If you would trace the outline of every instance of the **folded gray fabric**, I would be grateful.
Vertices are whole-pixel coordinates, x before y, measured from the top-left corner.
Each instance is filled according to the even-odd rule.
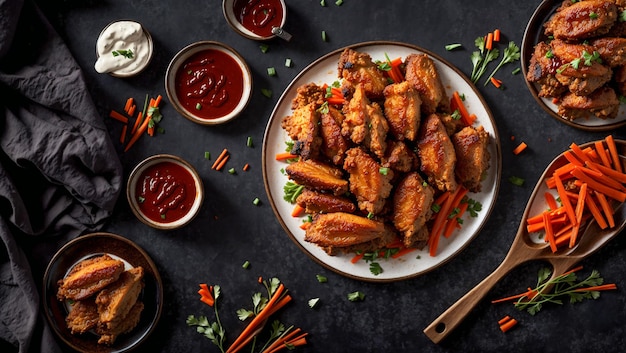
[[[61,350],[51,334],[40,307],[41,277],[47,263],[58,248],[71,239],[85,232],[99,229],[111,214],[123,185],[121,164],[103,122],[90,97],[80,69],[60,37],[53,29],[31,0],[0,0],[0,240],[0,350],[5,351],[6,347],[18,352],[56,352]]]

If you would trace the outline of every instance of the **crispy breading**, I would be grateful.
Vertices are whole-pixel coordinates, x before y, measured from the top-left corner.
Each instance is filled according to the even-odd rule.
[[[319,214],[314,217],[312,223],[307,229],[305,235],[305,241],[313,243],[321,247],[328,253],[332,255],[342,251],[347,252],[352,251],[356,247],[360,250],[368,251],[382,248],[396,239],[396,234],[394,230],[383,222],[349,213],[339,212],[333,213]]]
[[[418,92],[407,80],[401,83],[391,84],[386,87],[384,91],[385,100],[384,103],[384,113],[389,125],[391,134],[398,140],[404,140],[415,141],[419,127],[421,114],[420,113],[421,100]]]
[[[310,104],[317,106],[321,106],[324,102],[325,90],[321,87],[314,83],[310,83],[298,87],[296,90],[296,97],[292,101],[292,109],[295,110]]]
[[[97,296],[95,302],[98,308],[99,318],[100,324],[109,329],[118,325],[128,314],[137,301],[139,295],[144,286],[143,278],[144,272],[143,267],[139,266],[130,269],[124,272],[120,275],[120,279],[108,287],[102,290]]]
[[[620,103],[616,93],[613,89],[605,86],[586,96],[580,96],[570,93],[564,95],[560,103],[558,113],[564,117],[570,120],[585,118],[592,114],[601,119],[612,119],[616,117],[619,110]]]
[[[422,121],[417,143],[418,149],[418,154],[421,163],[420,170],[427,175],[429,183],[435,185],[439,191],[454,191],[458,187],[455,177],[456,154],[452,143],[439,117],[435,114],[431,114],[426,119]]]
[[[410,54],[405,58],[406,68],[405,78],[419,93],[421,101],[420,107],[422,114],[428,115],[438,111],[446,113],[450,113],[450,103],[442,82],[433,60],[426,54]]]
[[[405,173],[419,169],[419,160],[415,152],[405,143],[401,141],[388,141],[388,145],[385,156],[381,160],[382,166],[389,167],[395,171]]]
[[[343,170],[314,160],[301,160],[290,164],[285,169],[288,177],[296,183],[304,186],[310,189],[314,190],[330,192],[335,195],[340,195],[345,194],[348,190],[348,181],[343,178]]]
[[[488,150],[489,140],[489,133],[481,126],[476,128],[468,126],[452,136],[451,139],[455,149],[457,161],[455,171],[458,182],[470,191],[477,192],[481,192],[481,182],[485,173],[489,167],[490,154]]]
[[[593,53],[595,48],[587,44],[577,44],[567,43],[561,40],[553,40],[550,45],[553,55],[564,64],[560,66],[556,72],[555,77],[562,85],[567,86],[570,91],[578,95],[586,95],[591,93],[611,80],[612,72],[610,68],[597,61],[593,61],[589,65],[581,63],[577,66],[570,64],[575,60],[582,58],[585,53]]]
[[[113,325],[108,326],[102,325],[98,325],[96,328],[96,333],[101,335],[98,341],[98,344],[113,345],[119,335],[130,332],[136,327],[140,320],[144,305],[141,301],[137,301],[132,307],[127,315],[123,319],[118,321]]]
[[[557,39],[572,40],[581,40],[606,34],[617,20],[618,17],[617,8],[614,2],[599,0],[589,0],[585,1],[580,1],[573,4],[566,4],[566,1],[557,11],[545,24],[545,34],[553,37]]]
[[[293,153],[300,155],[304,159],[311,159],[316,158],[319,154],[322,141],[320,134],[320,116],[316,104],[310,103],[293,111],[292,115],[285,117],[281,123],[282,128],[286,131],[289,136],[294,142],[294,149]]]
[[[613,68],[616,67],[626,65],[626,38],[610,37],[596,38],[590,42],[591,46],[599,53],[603,63]]]
[[[354,93],[348,104],[344,106],[344,110],[345,118],[342,124],[342,135],[347,137],[356,144],[363,144],[380,158],[383,156],[386,148],[386,137],[389,130],[389,126],[378,103],[372,103],[366,96],[362,85],[357,85]]]
[[[336,165],[342,165],[345,155],[345,153],[349,147],[349,142],[341,133],[341,126],[345,117],[342,112],[333,106],[328,106],[328,112],[321,114],[321,123],[320,130],[322,141],[321,150],[324,155]]]
[[[453,114],[443,113],[438,113],[439,118],[445,127],[448,135],[451,136],[465,127],[464,123],[460,118],[460,116],[453,117]]]
[[[426,223],[430,218],[432,214],[431,208],[434,198],[434,191],[432,187],[424,183],[424,181],[417,172],[413,172],[406,175],[396,186],[393,197],[393,211],[392,218],[394,226],[403,236],[403,242],[405,246],[411,247],[418,243],[423,243],[426,239],[423,238],[424,233],[421,229],[426,228]]]
[[[92,297],[81,300],[75,301],[65,321],[72,334],[81,334],[95,328],[99,322],[99,315],[94,297]]]
[[[305,188],[297,198],[296,203],[305,209],[306,214],[341,212],[346,212],[351,213],[356,211],[356,207],[353,201],[346,197],[329,194],[307,189]]]
[[[338,77],[343,79],[348,82],[353,86],[362,85],[364,89],[366,96],[373,99],[377,99],[382,97],[384,89],[388,82],[383,73],[372,60],[369,54],[358,52],[352,49],[348,48],[341,53],[338,63]]]
[[[116,281],[124,270],[124,263],[106,254],[101,256],[84,260],[80,262],[73,267],[65,278],[58,281],[58,287],[57,298],[60,300],[80,300],[93,295],[108,285]]]
[[[392,188],[391,181],[394,174],[392,170],[388,170],[385,174],[380,172],[382,166],[372,157],[362,149],[357,147],[347,151],[343,168],[350,174],[349,178],[350,192],[355,195],[358,203],[358,209],[375,215],[381,212],[385,205],[386,200],[389,196]]]
[[[529,67],[526,78],[529,82],[534,82],[540,85],[540,89],[538,93],[539,97],[556,97],[567,91],[567,87],[560,83],[555,76],[557,68],[562,65],[561,60],[556,58],[552,55],[547,55],[552,51],[551,46],[544,42],[540,42],[535,47],[529,63]]]

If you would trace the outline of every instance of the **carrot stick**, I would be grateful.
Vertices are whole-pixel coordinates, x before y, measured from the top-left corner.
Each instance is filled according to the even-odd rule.
[[[462,122],[467,126],[471,125],[470,121],[469,114],[458,92],[459,91],[454,91],[451,100],[451,107],[453,111],[458,109],[459,113],[460,113]]]
[[[288,333],[284,336],[276,340],[263,351],[263,353],[268,352],[272,352],[279,346],[284,344],[288,341],[296,336],[302,330],[298,328],[297,328],[292,331]]]
[[[548,206],[550,210],[554,210],[558,209],[558,206],[556,201],[553,195],[549,192],[545,192],[544,195],[544,197]]]
[[[215,169],[217,166],[226,155],[228,152],[229,151],[225,148],[216,159],[214,163],[211,168],[211,169]]]
[[[510,320],[511,320],[511,317],[508,315],[505,316],[501,319],[498,321],[499,326],[500,325],[501,325]]]
[[[618,289],[615,283],[609,283],[611,284],[606,284],[594,286],[580,288],[574,289],[575,292],[588,291],[599,291],[610,290],[614,290]]]
[[[129,142],[124,150],[124,152],[128,151],[132,146],[142,135],[146,130],[148,126],[148,124],[151,119],[145,119],[139,128],[135,132],[132,136]]]
[[[606,167],[610,167],[611,163],[610,157],[607,154],[602,141],[595,141],[594,144],[595,149],[597,152],[601,160],[603,165]]]
[[[308,222],[304,222],[298,227],[301,229],[306,231],[311,225],[311,222],[310,222],[306,221]]]
[[[122,129],[120,137],[120,143],[124,145],[126,137],[128,125],[126,124],[124,124],[122,128]]]
[[[222,169],[228,160],[230,156],[231,155],[225,155],[227,156],[223,157],[219,164],[216,166],[215,170],[219,171],[220,170]]]
[[[603,174],[604,174],[617,181],[621,183],[626,183],[626,176],[623,172],[619,172],[613,169],[600,164],[593,162],[591,162],[587,164],[591,169],[596,170]]]
[[[258,327],[269,315],[268,313],[278,300],[281,296],[284,290],[284,286],[281,282],[269,301],[267,303],[264,309],[260,311],[258,315],[256,315],[237,338],[231,345],[225,353],[233,353],[238,351],[243,348],[242,344]]]
[[[364,257],[365,252],[363,252],[355,254],[350,261],[351,261],[351,263],[355,264]]]
[[[131,97],[129,97],[126,102],[124,109],[124,111],[128,113],[128,112],[130,108],[133,103],[133,98]]]
[[[574,169],[571,173],[575,176],[582,182],[588,183],[592,189],[621,202],[624,202],[626,199],[626,193],[615,189],[602,183],[598,182],[594,179],[589,176],[579,169]]]
[[[159,107],[160,103],[161,103],[162,97],[161,95],[158,95],[156,99],[155,98],[153,107]]]
[[[415,248],[402,248],[397,252],[390,256],[393,258],[399,258],[403,256],[416,250],[418,250]]]
[[[128,122],[128,118],[114,110],[111,110],[109,114],[109,118],[110,117],[123,123],[127,124]]]
[[[550,219],[551,217],[549,212],[545,212],[543,213],[545,232],[545,239],[549,244],[552,251],[555,252],[557,251],[557,247],[555,242],[555,238],[553,230],[551,221]]]
[[[607,219],[607,222],[611,228],[615,226],[615,224],[613,214],[613,210],[608,201],[605,195],[597,191],[594,191],[594,192]]]
[[[572,248],[575,244],[577,239],[578,231],[582,221],[582,217],[585,205],[585,201],[587,193],[588,184],[584,182],[580,189],[579,194],[578,200],[575,211],[576,215],[576,219],[577,221],[573,228],[572,233],[570,239],[569,247]]]
[[[512,328],[518,323],[517,320],[512,318],[508,321],[501,325],[500,324],[500,329],[502,332],[506,332],[510,330]]]
[[[492,77],[491,76],[490,81],[496,88],[500,88],[502,84],[502,81],[498,79],[494,78],[496,77]]]
[[[600,171],[585,167],[575,167],[584,173],[589,177],[595,180],[600,183],[617,190],[624,192],[626,191],[626,187],[624,187],[621,183],[610,177],[605,175]]]
[[[459,223],[458,218],[459,220],[467,209],[469,205],[468,203],[463,203],[459,205],[459,210],[458,214],[453,217],[453,219],[448,219],[448,220],[444,228],[444,237],[448,238],[449,237],[450,237],[452,233],[455,229],[459,227]]]
[[[488,50],[492,50],[493,46],[493,37],[494,37],[492,32],[491,32],[487,34],[487,37],[485,47]]]
[[[275,159],[279,161],[285,160],[298,158],[300,156],[286,152],[282,152],[284,153],[280,153],[276,154]]]
[[[494,42],[498,42],[500,41],[501,31],[499,29],[495,29],[493,33],[493,40]]]
[[[517,155],[524,151],[527,147],[527,144],[525,142],[521,142],[513,151],[514,154]]]
[[[294,217],[298,217],[302,215],[304,213],[305,209],[305,208],[298,204],[296,204],[293,209],[291,213],[291,216]]]
[[[346,104],[347,102],[344,98],[340,97],[330,97],[325,100],[330,104],[335,105],[339,105]]]
[[[587,205],[592,215],[600,227],[601,229],[605,229],[609,226],[608,225],[603,216],[600,210],[594,200],[591,194],[591,193],[588,192],[586,196],[585,202]]]
[[[586,162],[590,161],[589,157],[586,155],[584,151],[582,151],[578,145],[574,143],[570,143],[570,148],[572,151],[581,162]]]
[[[142,122],[143,115],[142,112],[139,112],[136,119],[132,129],[131,130],[131,134],[134,134]]]
[[[612,135],[608,135],[605,139],[609,149],[609,153],[611,157],[613,164],[613,168],[618,171],[622,173],[622,164],[619,157],[615,143],[614,139],[613,139]]]
[[[572,164],[576,166],[582,166],[583,164],[583,162],[571,151],[565,151],[564,153],[564,157]]]
[[[554,177],[556,184],[557,191],[561,199],[561,201],[564,206],[571,223],[574,224],[575,222],[575,213],[570,201],[565,192],[565,189],[560,177],[556,174]]]
[[[248,163],[247,163],[243,166],[242,170],[244,171],[248,171],[250,167]]]
[[[131,105],[127,112],[128,115],[132,117],[132,115],[133,117],[136,109],[136,105],[132,104],[134,105]]]

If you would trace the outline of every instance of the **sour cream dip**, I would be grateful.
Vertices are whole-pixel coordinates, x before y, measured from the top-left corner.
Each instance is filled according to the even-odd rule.
[[[137,22],[125,20],[114,22],[110,24],[102,30],[96,44],[97,60],[95,64],[96,71],[100,73],[108,73],[114,76],[125,77],[135,75],[144,69],[148,64],[152,56],[153,48],[152,40],[148,32],[143,29],[142,25]]]

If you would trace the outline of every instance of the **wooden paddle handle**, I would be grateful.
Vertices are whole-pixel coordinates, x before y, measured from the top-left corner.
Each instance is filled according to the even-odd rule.
[[[511,270],[522,262],[514,261],[508,261],[506,259],[493,272],[450,307],[428,326],[423,331],[434,343],[438,343],[446,337],[452,330],[458,326],[467,315],[485,296],[495,284]]]

